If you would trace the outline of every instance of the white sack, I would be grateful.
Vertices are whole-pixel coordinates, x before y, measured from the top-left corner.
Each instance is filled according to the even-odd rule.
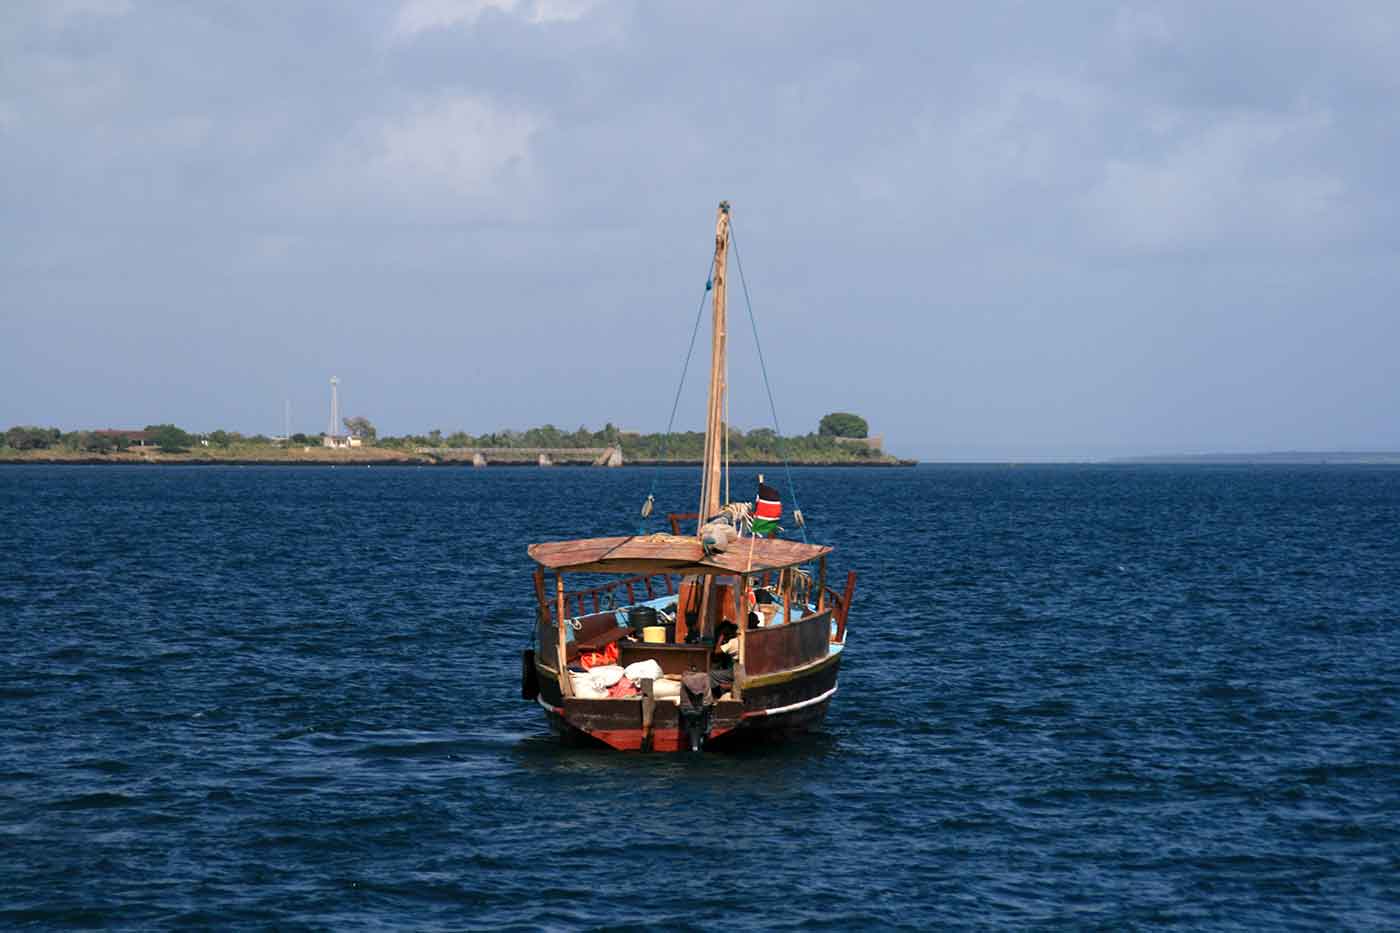
[[[626,667],[623,673],[631,682],[638,683],[644,679],[658,680],[662,678],[662,670],[658,662],[652,659],[647,659],[632,663]]]
[[[595,690],[601,690],[605,692],[624,676],[624,669],[617,665],[606,665],[592,668],[587,674]]]
[[[571,678],[574,696],[578,698],[588,698],[593,699],[607,697],[607,689],[599,689],[595,687],[588,672],[581,673],[571,672]]]

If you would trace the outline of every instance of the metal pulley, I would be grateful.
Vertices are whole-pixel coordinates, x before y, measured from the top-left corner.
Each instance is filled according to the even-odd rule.
[[[800,509],[794,509],[793,513],[793,518],[794,522],[797,527],[805,527],[805,519]]]
[[[644,502],[640,512],[642,518],[648,518],[652,514],[654,505],[654,495],[650,493]]]

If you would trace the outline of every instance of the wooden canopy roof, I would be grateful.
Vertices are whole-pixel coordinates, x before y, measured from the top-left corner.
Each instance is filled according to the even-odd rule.
[[[758,573],[809,562],[830,553],[831,547],[770,538],[743,538],[732,543],[727,550],[706,555],[697,538],[667,534],[641,535],[536,543],[528,547],[529,556],[546,569],[558,571],[620,573],[674,573],[687,574]]]

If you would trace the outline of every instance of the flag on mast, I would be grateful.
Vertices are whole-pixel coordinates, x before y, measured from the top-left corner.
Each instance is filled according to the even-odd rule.
[[[774,534],[778,529],[778,524],[782,511],[780,495],[777,489],[766,484],[760,478],[758,496],[755,506],[752,523],[752,531],[755,536]]]

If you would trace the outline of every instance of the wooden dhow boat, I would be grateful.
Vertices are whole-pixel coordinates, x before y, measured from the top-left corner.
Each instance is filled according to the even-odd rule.
[[[720,202],[711,275],[713,333],[707,419],[699,512],[669,515],[670,532],[529,544],[537,603],[534,647],[523,653],[522,696],[543,708],[554,731],[568,742],[647,751],[696,751],[755,741],[770,742],[819,726],[835,696],[856,576],[849,572],[841,592],[827,585],[829,546],[776,538],[781,501],[777,490],[760,480],[757,501],[725,504],[719,500],[728,483],[725,450],[727,320],[726,271],[731,238],[728,202]],[[641,513],[649,517],[653,501],[649,495]]]

